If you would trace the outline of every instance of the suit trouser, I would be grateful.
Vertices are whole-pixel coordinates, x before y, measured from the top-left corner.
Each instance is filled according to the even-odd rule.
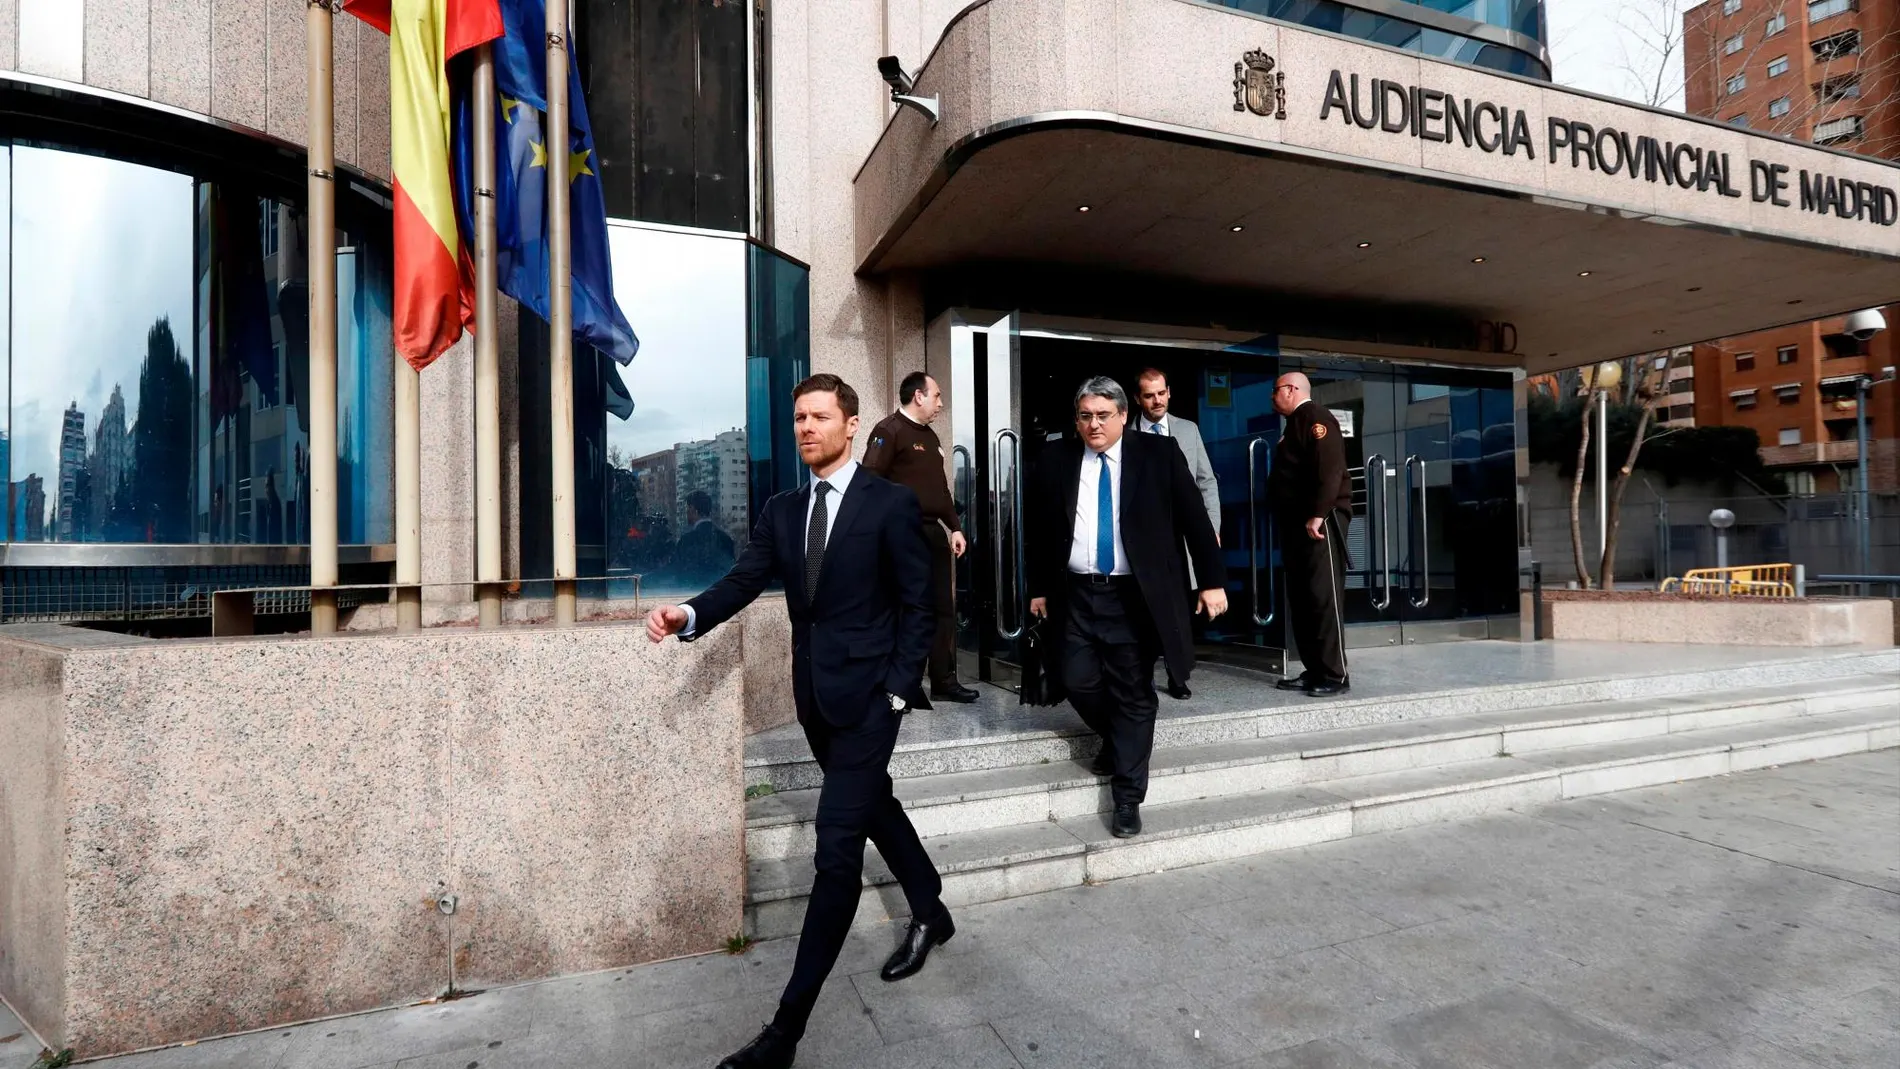
[[[941,879],[895,795],[887,768],[903,717],[889,709],[887,695],[879,690],[868,713],[860,724],[841,728],[814,716],[800,721],[823,775],[816,818],[815,878],[803,924],[792,975],[783,993],[776,1023],[798,1037],[843,946],[859,905],[865,843],[869,837],[902,886],[914,918],[935,918],[941,911]]]
[[[1284,524],[1279,531],[1285,568],[1291,627],[1308,678],[1320,676],[1331,682],[1348,680],[1341,608],[1343,597],[1343,581],[1347,566],[1344,534],[1350,516],[1345,510],[1333,509],[1326,514],[1325,540],[1313,540],[1302,525]]]
[[[947,532],[937,520],[927,520],[924,526],[925,539],[931,553],[933,596],[936,629],[928,664],[929,679],[933,685],[945,685],[955,680],[957,675],[956,650],[955,580],[954,561]]]
[[[1153,666],[1161,648],[1150,613],[1134,577],[1114,577],[1103,583],[1100,577],[1070,575],[1061,675],[1071,702],[1087,725],[1103,739],[1104,749],[1111,754],[1111,793],[1117,805],[1145,799],[1158,700],[1153,679]]]

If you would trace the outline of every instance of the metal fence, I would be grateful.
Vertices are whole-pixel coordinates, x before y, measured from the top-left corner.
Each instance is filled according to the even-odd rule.
[[[25,567],[0,569],[0,623],[167,620],[210,618],[213,591],[254,587],[307,585],[310,576],[306,567],[247,566],[243,567]],[[256,612],[260,615],[279,615],[310,611],[307,591],[271,591],[258,597]],[[338,598],[347,608],[363,601],[363,596],[354,592]]]
[[[1858,527],[1853,494],[1805,496],[1683,497],[1624,503],[1621,513],[1616,564],[1616,582],[1653,584],[1693,569],[1718,567],[1718,531],[1708,522],[1712,510],[1728,509],[1736,518],[1727,531],[1727,565],[1787,563],[1802,565],[1807,574],[1900,574],[1900,495],[1876,494],[1869,497],[1870,560],[1863,566],[1858,556]],[[1568,506],[1550,506],[1531,509],[1533,555],[1542,562],[1546,583],[1560,586],[1575,580]],[[1597,549],[1594,501],[1586,490],[1581,522],[1586,560],[1594,571]]]

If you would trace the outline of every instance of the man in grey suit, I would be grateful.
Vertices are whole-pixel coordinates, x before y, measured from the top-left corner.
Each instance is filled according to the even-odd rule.
[[[1181,449],[1200,495],[1218,542],[1221,529],[1221,511],[1218,484],[1198,426],[1191,421],[1169,413],[1171,393],[1166,375],[1158,369],[1148,367],[1138,376],[1138,399],[1142,414],[1138,421],[1138,433],[1159,435],[1172,438]],[[1170,671],[1166,690],[1170,697],[1181,700],[1191,697],[1191,690],[1185,683],[1177,680]],[[1195,577],[1190,563],[1188,567],[1189,589],[1186,595],[1192,603],[1195,598]]]

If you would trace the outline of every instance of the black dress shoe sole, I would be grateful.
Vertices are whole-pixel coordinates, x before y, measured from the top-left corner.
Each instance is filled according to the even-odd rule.
[[[928,696],[933,701],[943,701],[955,703],[975,703],[981,696],[980,692],[971,689],[955,692],[940,692],[933,689]]]
[[[1187,700],[1191,698],[1192,694],[1191,689],[1184,687],[1178,688],[1170,688],[1165,691],[1170,698],[1177,700]]]
[[[1308,696],[1319,697],[1331,697],[1350,692],[1350,684],[1325,684],[1306,688],[1305,692]]]
[[[1276,689],[1287,691],[1302,691],[1308,689],[1309,685],[1304,678],[1298,676],[1283,678],[1275,684]]]
[[[932,950],[948,943],[957,932],[953,924],[947,933],[938,938],[933,938],[920,957],[914,967],[902,972],[893,974],[888,964],[880,973],[880,978],[886,983],[895,983],[915,975],[923,969]]]
[[[1111,827],[1111,832],[1114,837],[1124,839],[1133,838],[1139,836],[1141,832],[1141,828],[1138,823],[1132,827],[1126,828],[1119,825],[1115,825]]]

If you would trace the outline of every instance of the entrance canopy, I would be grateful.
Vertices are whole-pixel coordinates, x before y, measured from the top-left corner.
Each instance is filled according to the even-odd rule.
[[[932,271],[976,263],[1042,264],[1114,271],[1333,302],[1432,308],[1473,322],[1474,347],[1515,354],[1532,372],[1571,366],[1855,310],[1900,299],[1900,166],[1400,52],[1183,0],[1099,0],[1084,7],[1052,0],[988,0],[953,22],[918,77],[917,95],[940,97],[942,120],[933,128],[919,112],[900,110],[856,178],[857,241],[861,272]]]

